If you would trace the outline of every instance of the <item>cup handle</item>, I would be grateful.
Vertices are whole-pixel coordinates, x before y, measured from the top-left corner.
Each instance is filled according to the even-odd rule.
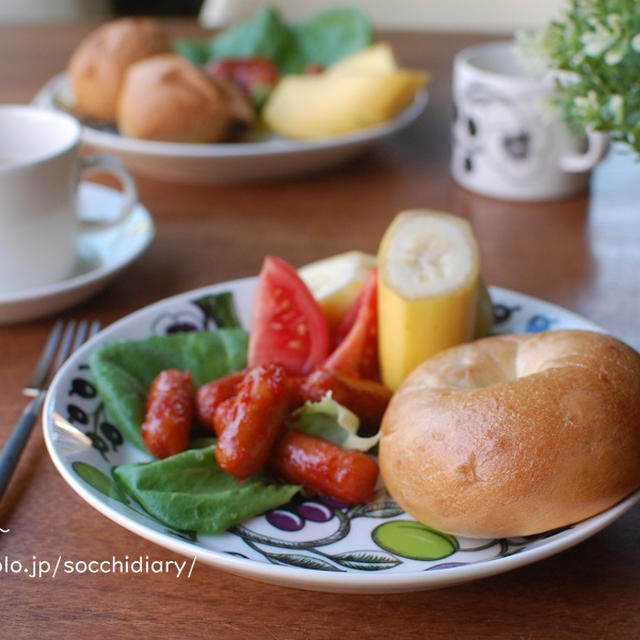
[[[86,232],[104,230],[120,223],[129,216],[138,200],[137,189],[134,179],[119,160],[112,156],[101,154],[80,157],[80,170],[82,178],[95,173],[105,172],[110,173],[117,177],[121,184],[124,198],[116,218],[108,220],[91,220],[79,218],[80,232]]]
[[[586,152],[579,154],[572,154],[562,157],[559,162],[560,168],[565,171],[575,173],[590,171],[607,153],[609,146],[609,138],[608,134],[590,129],[587,129],[586,133],[587,141],[587,148]]]

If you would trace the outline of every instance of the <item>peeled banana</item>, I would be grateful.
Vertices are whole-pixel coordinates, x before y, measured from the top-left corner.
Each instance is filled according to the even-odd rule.
[[[479,287],[479,261],[477,244],[470,226],[465,220],[447,213],[424,210],[412,210],[399,213],[383,236],[378,253],[378,274],[379,353],[382,381],[394,391],[409,373],[421,362],[443,349],[472,339],[476,330],[477,302]]]

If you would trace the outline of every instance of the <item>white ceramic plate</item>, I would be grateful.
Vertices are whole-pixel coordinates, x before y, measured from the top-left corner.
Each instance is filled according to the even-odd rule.
[[[0,294],[0,324],[14,323],[53,314],[82,301],[95,293],[109,282],[123,269],[141,255],[153,238],[154,228],[150,213],[139,203],[125,221],[106,230],[79,234],[76,241],[77,261],[75,270],[71,277],[53,284],[19,291]],[[80,209],[91,219],[107,220],[119,210],[122,197],[120,192],[103,186],[85,182],[80,185],[79,198]]]
[[[391,121],[348,134],[312,141],[298,141],[275,136],[265,137],[256,141],[219,144],[192,144],[138,140],[121,136],[112,130],[102,130],[88,126],[83,127],[83,141],[91,147],[118,156],[132,171],[155,178],[173,182],[209,184],[223,184],[291,177],[330,168],[348,160],[363,152],[382,140],[411,124],[425,109],[428,100],[427,91],[422,91],[416,97],[413,103]],[[67,73],[63,73],[54,77],[41,89],[33,100],[34,104],[59,110],[61,104],[73,104]]]
[[[154,304],[115,323],[74,354],[54,380],[44,407],[44,432],[48,450],[61,475],[82,498],[113,521],[147,539],[183,555],[239,575],[281,585],[321,591],[361,593],[385,593],[440,588],[496,574],[548,557],[584,540],[614,521],[640,499],[639,491],[607,511],[570,527],[531,537],[496,540],[474,540],[441,535],[414,522],[383,492],[368,504],[340,508],[328,501],[307,500],[256,518],[223,535],[198,535],[192,538],[170,529],[148,516],[133,501],[126,504],[108,496],[111,466],[145,459],[145,455],[126,442],[111,423],[89,379],[86,364],[89,353],[99,345],[119,338],[136,339],[187,327],[207,330],[215,325],[196,302],[205,295],[231,291],[241,322],[247,327],[255,278],[225,283],[189,292]],[[598,330],[592,323],[562,308],[507,290],[491,288],[497,319],[496,332],[537,331],[549,328],[578,328]]]

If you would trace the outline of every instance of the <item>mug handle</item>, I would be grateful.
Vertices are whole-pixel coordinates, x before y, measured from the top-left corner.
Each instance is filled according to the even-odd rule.
[[[117,216],[110,220],[89,220],[79,217],[80,232],[87,232],[104,230],[120,223],[126,219],[131,213],[138,201],[137,188],[133,178],[119,160],[112,156],[101,154],[80,157],[80,170],[82,178],[95,173],[105,172],[113,174],[121,183],[124,198]]]
[[[583,153],[572,154],[562,157],[559,161],[559,165],[562,170],[574,173],[590,171],[607,153],[610,139],[608,134],[590,129],[587,129],[586,133],[587,143],[587,150]]]

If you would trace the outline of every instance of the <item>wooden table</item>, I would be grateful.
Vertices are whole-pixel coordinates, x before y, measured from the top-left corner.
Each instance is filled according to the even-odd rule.
[[[483,270],[488,282],[549,300],[588,317],[640,349],[640,168],[630,161],[603,164],[595,174],[591,198],[585,194],[559,203],[517,204],[474,196],[455,185],[449,177],[450,66],[454,52],[483,38],[463,34],[387,34],[405,65],[433,71],[429,109],[414,126],[348,166],[319,175],[279,183],[216,187],[174,185],[139,178],[140,197],[154,217],[158,233],[150,250],[105,291],[63,317],[96,317],[105,325],[141,307],[172,294],[203,285],[256,273],[266,251],[297,265],[354,247],[375,252],[380,235],[397,211],[411,207],[430,207],[452,211],[471,220],[480,243]],[[554,557],[499,576],[443,590],[379,596],[316,593],[268,585],[233,576],[198,562],[189,581],[169,575],[69,575],[39,579],[2,574],[2,637],[133,637],[292,638],[431,637],[454,638],[636,638],[640,633],[640,509],[635,508],[596,536]],[[34,433],[0,510],[0,527],[11,531],[0,535],[0,560],[53,559],[60,555],[73,560],[148,555],[155,559],[180,559],[173,554],[121,528],[87,505],[65,484],[50,462],[40,433]],[[92,24],[47,26],[0,27],[0,102],[27,102],[47,79],[63,68],[74,45]],[[24,405],[20,393],[51,326],[51,318],[0,328],[0,442],[4,441]],[[196,25],[177,22],[169,24],[174,34],[197,34]]]

